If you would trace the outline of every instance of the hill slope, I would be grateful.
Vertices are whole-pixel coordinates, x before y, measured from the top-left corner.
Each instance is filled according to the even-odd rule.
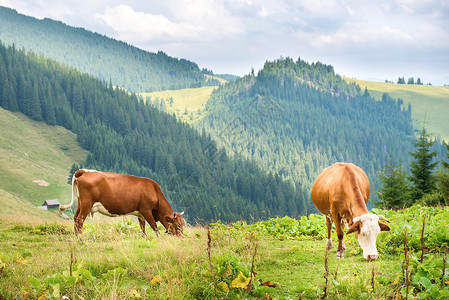
[[[127,89],[133,92],[148,92],[167,89],[174,89],[196,87],[207,85],[218,85],[218,80],[204,76],[196,64],[187,60],[170,57],[163,52],[151,53],[99,34],[93,33],[81,28],[75,28],[50,19],[41,20],[19,14],[14,10],[0,6],[0,41],[7,45],[14,45],[18,48],[22,48],[49,57],[106,81],[112,80],[113,84]]]
[[[45,200],[57,198],[63,203],[69,201],[71,196],[70,187],[67,183],[67,176],[73,163],[79,163],[86,158],[87,152],[79,147],[75,134],[59,126],[51,126],[31,120],[20,113],[12,113],[0,108],[0,157],[0,196],[2,204],[2,214],[24,214],[24,210],[31,215],[39,216],[43,212],[35,207],[41,205]]]
[[[410,85],[365,81],[345,78],[350,82],[355,82],[363,89],[367,88],[369,93],[378,100],[382,98],[383,93],[387,93],[392,97],[402,99],[405,107],[410,103],[412,106],[412,118],[416,128],[420,128],[424,119],[426,123],[426,129],[434,136],[443,139],[447,142],[449,141],[449,123],[448,119],[449,111],[449,86]]]

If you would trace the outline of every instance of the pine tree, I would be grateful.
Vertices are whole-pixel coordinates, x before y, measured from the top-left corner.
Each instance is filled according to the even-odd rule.
[[[433,170],[439,162],[432,162],[437,153],[436,151],[431,151],[431,148],[435,141],[430,139],[430,134],[425,130],[425,126],[423,123],[423,127],[417,139],[413,143],[416,150],[408,153],[412,156],[413,160],[410,165],[411,174],[410,179],[414,186],[413,195],[413,199],[416,200],[420,199],[424,195],[430,193],[435,190],[436,179]]]
[[[445,161],[441,161],[442,165],[446,170],[447,171],[449,171],[449,163]],[[444,146],[445,146],[447,152],[446,155],[447,160],[449,161],[449,144],[448,144],[444,142]]]
[[[383,185],[377,193],[379,198],[381,199],[381,202],[376,203],[376,206],[380,206],[387,209],[402,208],[407,205],[410,201],[411,195],[411,190],[410,183],[408,179],[405,171],[403,171],[401,164],[397,165],[393,165],[393,158],[391,152],[390,154],[389,162],[384,166],[386,168],[379,172],[379,176],[381,181]]]

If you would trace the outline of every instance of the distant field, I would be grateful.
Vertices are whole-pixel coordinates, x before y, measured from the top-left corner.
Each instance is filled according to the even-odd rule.
[[[19,113],[12,113],[1,108],[0,110],[0,203],[6,210],[2,208],[2,212],[13,214],[15,204],[22,208],[24,203],[18,203],[24,200],[35,205],[42,205],[45,200],[57,198],[63,203],[69,201],[71,197],[71,191],[66,178],[73,163],[82,163],[85,159],[88,153],[81,148],[76,140],[76,135],[59,126],[50,126],[40,122],[36,122]]]
[[[213,90],[218,87],[202,87],[200,88],[193,88],[177,90],[168,90],[159,92],[147,93],[141,93],[140,95],[145,98],[150,97],[153,102],[156,98],[165,100],[165,109],[166,111],[175,113],[178,118],[189,123],[194,123],[202,117],[202,112]],[[169,100],[173,98],[173,102]]]
[[[412,117],[416,127],[420,128],[425,118],[426,129],[435,136],[438,136],[446,141],[449,141],[449,86],[408,85],[366,81],[345,78],[351,82],[356,82],[364,90],[366,86],[369,92],[377,99],[381,99],[383,93],[388,93],[394,98],[401,98],[406,106],[411,102],[412,108]]]

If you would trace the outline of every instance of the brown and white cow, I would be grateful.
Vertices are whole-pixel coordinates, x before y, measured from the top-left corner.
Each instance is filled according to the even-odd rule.
[[[149,223],[157,235],[159,235],[156,223],[161,222],[169,234],[179,236],[183,236],[183,222],[182,213],[176,213],[172,208],[162,192],[160,186],[154,181],[148,178],[82,169],[75,172],[72,178],[72,200],[70,204],[60,206],[60,210],[65,210],[72,207],[76,195],[78,199],[77,209],[74,218],[74,226],[75,234],[82,233],[83,224],[87,216],[96,212],[112,217],[126,215],[134,215],[138,217],[142,233],[145,237],[145,220]]]
[[[337,257],[344,258],[344,251],[346,250],[343,240],[343,223],[350,227],[346,234],[354,232],[363,251],[363,257],[368,260],[375,260],[378,256],[376,245],[376,241],[378,234],[382,231],[389,231],[391,227],[378,221],[383,220],[388,221],[385,217],[369,213],[366,206],[370,193],[370,184],[367,176],[363,170],[354,164],[348,163],[337,163],[324,169],[314,182],[311,193],[312,200],[317,209],[326,216],[326,222],[328,234],[328,238],[326,248],[328,250],[332,249],[331,229],[333,220],[336,227],[338,240]]]

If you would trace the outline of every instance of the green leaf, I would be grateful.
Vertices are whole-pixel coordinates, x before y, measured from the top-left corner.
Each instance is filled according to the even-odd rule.
[[[40,280],[34,277],[30,276],[29,278],[28,276],[28,280],[33,289],[38,289],[42,288],[42,284],[41,284]]]
[[[427,290],[431,288],[433,285],[429,279],[425,277],[421,277],[420,281],[419,281]]]
[[[88,270],[84,269],[80,269],[79,272],[80,276],[81,276],[90,281],[93,281],[93,277],[91,273]]]

